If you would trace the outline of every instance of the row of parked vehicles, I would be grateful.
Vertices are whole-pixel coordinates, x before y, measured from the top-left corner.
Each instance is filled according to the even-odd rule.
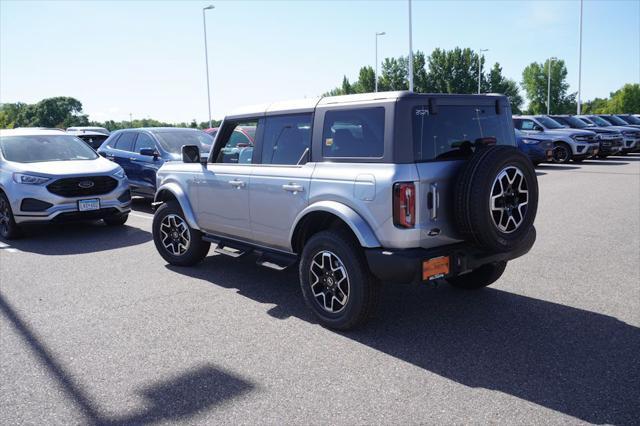
[[[404,92],[389,92],[308,99],[248,108],[226,116],[221,127],[204,132],[192,129],[129,129],[111,132],[96,151],[71,133],[42,129],[0,130],[0,237],[17,238],[24,223],[100,218],[108,225],[123,225],[131,208],[131,193],[154,199],[153,239],[158,252],[170,264],[187,267],[204,260],[214,242],[219,253],[236,257],[254,252],[260,265],[280,270],[297,264],[303,297],[320,324],[346,330],[364,322],[376,308],[382,282],[404,283],[443,280],[460,289],[478,289],[494,283],[503,273],[508,261],[526,254],[534,244],[538,191],[534,162],[556,158],[562,143],[568,144],[573,161],[604,154],[601,134],[622,134],[627,151],[635,149],[639,140],[624,133],[637,131],[637,126],[604,125],[594,118],[595,126],[569,128],[548,117],[512,117],[508,98],[498,95],[435,95]],[[517,148],[519,142],[525,147],[543,146],[542,160]]]
[[[535,165],[547,161],[551,161],[559,163],[567,163],[571,161],[578,163],[591,158],[605,158],[611,155],[626,155],[632,152],[640,152],[640,116],[627,114],[617,115],[538,115],[514,116],[513,121],[519,148],[528,155]]]

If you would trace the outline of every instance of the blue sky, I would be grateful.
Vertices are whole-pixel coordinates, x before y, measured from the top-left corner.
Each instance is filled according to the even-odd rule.
[[[353,80],[361,66],[374,64],[374,32],[386,31],[387,35],[380,38],[379,58],[408,54],[407,1],[105,1],[37,2],[0,0],[0,102],[35,102],[48,96],[74,96],[83,102],[85,111],[95,120],[151,117],[172,122],[207,119],[207,105],[201,8],[213,2],[217,9],[207,12],[213,116],[219,118],[237,106],[318,95],[338,85],[345,74]],[[435,48],[471,47],[491,49],[486,54],[488,63],[500,62],[506,75],[520,82],[523,68],[532,61],[541,62],[552,55],[566,60],[572,92],[577,90],[579,1],[413,1],[413,47],[428,53]],[[583,67],[583,99],[606,96],[626,83],[640,83],[640,0],[586,0],[584,6]]]

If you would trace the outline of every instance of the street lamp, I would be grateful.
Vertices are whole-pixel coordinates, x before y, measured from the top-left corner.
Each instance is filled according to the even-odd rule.
[[[202,12],[203,16],[204,41],[205,53],[206,72],[207,90],[208,108],[209,128],[213,127],[212,126],[211,110],[210,91],[209,72],[208,59],[207,36],[206,26],[205,11],[208,10],[214,9],[214,5],[210,5],[203,8]]]
[[[547,110],[547,115],[550,115],[550,92],[551,72],[551,62],[557,60],[557,58],[555,57],[551,57],[548,61],[548,91]]]
[[[577,110],[577,114],[580,115],[581,113],[581,76],[582,54],[582,39],[583,17],[583,0],[581,0],[580,5],[580,14],[579,37],[579,72],[578,89]]]
[[[481,92],[481,56],[482,52],[486,52],[490,50],[488,49],[479,49],[478,60],[478,94],[482,93]]]
[[[412,4],[412,0],[408,0],[409,24],[409,65],[408,63],[409,69],[409,91],[412,92],[414,91],[414,85],[413,72],[414,74],[413,66],[413,62],[412,39],[412,13],[411,8]]]
[[[376,32],[375,35],[375,92],[379,91],[378,90],[378,37],[387,34],[384,32]]]

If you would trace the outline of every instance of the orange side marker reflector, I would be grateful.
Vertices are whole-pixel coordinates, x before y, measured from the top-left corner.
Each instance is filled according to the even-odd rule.
[[[440,278],[446,275],[450,272],[450,258],[447,256],[443,256],[423,261],[423,267],[422,280],[431,280],[435,279]]]

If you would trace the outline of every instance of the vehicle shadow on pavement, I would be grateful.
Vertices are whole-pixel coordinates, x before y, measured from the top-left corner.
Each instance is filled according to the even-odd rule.
[[[618,160],[611,158],[607,158],[607,160],[587,160],[582,163],[582,164],[590,166],[594,165],[603,166],[618,166],[625,165],[630,164],[625,162],[620,162],[621,160],[625,160],[627,159],[622,159]],[[609,161],[611,160],[617,160],[615,161]]]
[[[546,164],[541,164],[537,166],[536,165],[536,170],[568,170],[579,169],[582,167],[576,166],[566,165],[554,164],[550,164],[544,163]]]
[[[237,376],[209,364],[198,367],[174,377],[156,382],[144,387],[139,393],[145,398],[144,408],[121,417],[111,417],[101,413],[99,406],[65,368],[63,365],[37,336],[4,297],[0,293],[0,316],[4,316],[19,336],[27,343],[30,350],[40,363],[55,380],[64,393],[80,410],[86,418],[88,424],[99,425],[117,425],[146,424],[164,421],[173,421],[186,420],[223,402],[247,393],[255,388],[253,384]]]
[[[616,161],[627,161],[636,162],[640,161],[640,156],[633,156],[630,154],[626,155],[628,156],[616,157],[608,157],[607,160]]]
[[[466,386],[490,389],[508,394],[591,423],[634,424],[640,416],[640,329],[608,316],[490,288],[473,292],[460,291],[444,284],[437,287],[387,284],[383,287],[381,306],[375,319],[361,329],[338,334]],[[310,322],[315,322],[303,303],[295,269],[280,273],[255,266],[250,256],[232,262],[225,256],[210,256],[199,267],[189,268],[166,267],[176,272],[211,282],[219,286],[238,289],[238,293],[256,301],[277,305],[268,314],[280,318],[294,316]]]
[[[152,204],[152,200],[144,198],[138,197],[133,197],[131,201],[131,209],[134,211],[152,214],[154,213]]]
[[[9,241],[10,246],[21,251],[45,255],[71,255],[97,252],[127,247],[142,244],[152,240],[152,236],[150,232],[134,227],[126,226],[110,227],[98,222],[80,222],[80,223],[36,225],[25,227],[25,238]]]

